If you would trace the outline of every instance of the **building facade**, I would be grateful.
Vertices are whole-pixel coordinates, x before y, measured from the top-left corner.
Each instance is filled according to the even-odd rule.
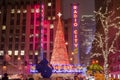
[[[50,56],[52,52],[53,47],[53,43],[54,27],[53,23],[56,18],[57,12],[59,12],[60,6],[60,1],[59,4],[54,0],[19,0],[21,1],[16,0],[12,1],[8,0],[1,0],[0,3],[0,27],[1,25],[0,34],[0,64],[4,66],[8,64],[6,59],[9,57],[10,58],[9,63],[10,64],[14,65],[12,66],[22,65],[26,65],[34,63],[36,63],[41,59],[41,55],[49,60],[50,60]],[[5,55],[10,55],[6,57]],[[57,0],[59,1],[61,0]]]

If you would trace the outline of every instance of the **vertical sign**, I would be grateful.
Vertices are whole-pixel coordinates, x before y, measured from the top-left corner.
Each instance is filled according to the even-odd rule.
[[[78,4],[74,3],[73,5],[72,3],[72,38],[73,36],[72,42],[73,46],[71,47],[73,47],[74,57],[74,64],[79,64],[79,33],[78,35],[79,29],[79,18],[78,14],[79,16],[78,11]]]
[[[40,54],[41,60],[42,60],[44,56],[44,24],[43,26],[44,22],[44,5],[42,4],[40,9],[41,11],[40,15],[41,13],[41,22],[40,23],[41,27],[40,25],[41,29],[41,43],[40,41],[41,47],[41,54],[40,52],[41,56]]]

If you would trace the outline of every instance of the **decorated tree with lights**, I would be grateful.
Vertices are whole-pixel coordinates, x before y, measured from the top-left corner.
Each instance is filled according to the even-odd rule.
[[[65,43],[64,35],[62,23],[60,16],[61,18],[61,14],[59,12],[58,17],[59,15],[58,22],[56,31],[54,43],[52,56],[51,59],[51,64],[56,65],[64,65],[69,64],[69,62],[67,50]]]
[[[97,20],[100,25],[99,28],[101,28],[101,31],[97,31],[95,35],[94,44],[93,42],[94,48],[93,46],[94,50],[91,57],[95,56],[99,56],[99,55],[103,56],[104,62],[103,69],[104,67],[104,75],[106,79],[104,80],[108,80],[109,71],[108,70],[109,66],[108,62],[108,58],[109,54],[116,53],[116,52],[120,52],[117,45],[116,45],[118,40],[120,36],[120,16],[119,18],[118,14],[119,16],[118,11],[120,11],[120,7],[119,7],[112,9],[109,8],[109,4],[111,3],[111,0],[107,0],[107,2],[106,9],[105,7],[103,12],[103,7],[100,7],[98,11],[94,11],[96,15],[96,22]]]

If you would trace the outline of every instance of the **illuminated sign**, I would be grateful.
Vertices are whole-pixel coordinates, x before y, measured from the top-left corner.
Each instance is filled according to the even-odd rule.
[[[53,65],[53,69],[52,72],[55,73],[81,73],[86,74],[86,69],[83,69],[87,67],[84,67],[80,66],[82,65]],[[36,65],[35,64],[31,64],[30,67],[30,73],[38,73],[38,71],[36,69]]]
[[[72,13],[73,21],[72,25],[73,23],[73,43],[74,49],[77,48],[78,48],[78,5],[77,4],[73,4],[72,9]]]
[[[42,59],[43,59],[44,49],[44,45],[43,47],[44,43],[44,5],[42,3],[41,8],[41,25],[40,23],[41,27],[40,25],[41,29],[41,56],[40,54],[41,58]]]
[[[78,11],[79,7],[79,4],[77,3],[73,3],[71,7],[72,9],[72,51],[74,54],[73,59],[74,57],[73,63],[76,64],[80,64],[80,47],[79,34],[79,25],[80,27],[79,22],[80,22],[79,15],[79,9]]]

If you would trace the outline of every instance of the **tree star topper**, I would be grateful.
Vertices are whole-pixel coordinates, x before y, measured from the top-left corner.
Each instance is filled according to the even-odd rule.
[[[59,18],[63,15],[59,12],[57,15],[59,16]]]

